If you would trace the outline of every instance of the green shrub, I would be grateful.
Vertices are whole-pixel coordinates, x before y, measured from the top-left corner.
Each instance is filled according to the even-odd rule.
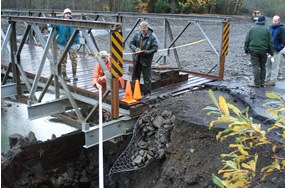
[[[232,188],[243,187],[250,187],[266,179],[266,177],[270,175],[274,172],[285,173],[285,158],[284,153],[285,149],[285,145],[270,139],[269,132],[277,128],[276,134],[284,141],[285,137],[285,119],[284,115],[285,107],[285,102],[278,94],[272,93],[267,93],[266,96],[273,101],[263,105],[265,106],[270,105],[274,106],[269,109],[266,112],[276,118],[272,126],[267,131],[262,129],[261,125],[254,122],[252,118],[248,114],[248,107],[244,115],[237,107],[232,104],[226,102],[225,98],[220,95],[218,100],[217,100],[212,90],[209,90],[209,94],[212,101],[215,106],[209,106],[204,109],[208,111],[208,115],[217,114],[218,118],[214,120],[210,123],[209,129],[212,129],[215,124],[224,124],[228,127],[216,135],[217,140],[222,142],[229,137],[234,137],[236,142],[227,146],[233,150],[229,153],[221,154],[222,162],[224,166],[217,172],[220,174],[221,178],[213,174],[212,177],[214,183],[220,187],[228,187]],[[270,165],[260,167],[261,170],[257,170],[257,164],[260,157],[266,157],[271,161]],[[262,153],[258,152],[262,149]]]

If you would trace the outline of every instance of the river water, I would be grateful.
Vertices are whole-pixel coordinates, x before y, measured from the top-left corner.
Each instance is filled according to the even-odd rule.
[[[28,117],[27,105],[8,99],[1,99],[1,153],[9,151],[9,136],[15,134],[19,134],[23,136],[27,136],[30,131],[34,132],[37,139],[38,140],[44,141],[51,138],[52,134],[56,135],[58,137],[64,134],[78,130],[75,128],[58,121],[53,117],[49,116],[33,120],[29,120]]]

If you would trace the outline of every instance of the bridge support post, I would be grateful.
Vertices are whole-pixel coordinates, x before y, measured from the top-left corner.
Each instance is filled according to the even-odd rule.
[[[222,41],[221,47],[220,62],[220,67],[219,78],[222,79],[223,79],[224,75],[224,67],[226,54],[227,56],[228,54],[229,38],[230,26],[229,22],[223,22],[223,26]]]
[[[119,87],[118,80],[119,82],[119,77],[123,76],[123,36],[121,31],[115,31],[111,33],[111,56],[112,56],[111,60],[111,64],[112,84],[112,118],[117,119],[119,116]]]
[[[119,86],[119,82],[118,84],[119,80],[117,78],[113,78],[112,81],[112,88],[113,88],[111,93],[112,99],[112,114],[113,118],[118,118],[119,116],[119,88],[118,90]]]

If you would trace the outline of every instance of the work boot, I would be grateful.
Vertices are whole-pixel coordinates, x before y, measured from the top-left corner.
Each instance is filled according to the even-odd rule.
[[[275,83],[273,82],[265,82],[264,85],[267,86],[275,86]]]
[[[146,95],[145,93],[145,98],[148,99],[151,97],[151,93],[147,93]]]
[[[260,87],[260,85],[252,84],[248,84],[249,87],[258,88]]]
[[[77,74],[73,74],[73,80],[76,81],[78,80],[77,76],[75,75]]]
[[[63,79],[67,82],[71,81],[70,80],[70,77],[69,79],[65,72],[63,72],[62,75]]]
[[[70,78],[66,76],[63,76],[63,78],[66,82],[70,82]]]

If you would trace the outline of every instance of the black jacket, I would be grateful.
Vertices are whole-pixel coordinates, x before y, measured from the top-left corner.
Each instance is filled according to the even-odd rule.
[[[279,43],[283,45],[284,48],[285,46],[285,26],[281,26],[283,27],[280,27],[276,35],[276,39]]]
[[[139,54],[133,54],[133,58],[134,62],[139,62],[146,65],[150,65],[153,59],[154,53],[157,52],[158,48],[158,44],[156,39],[154,35],[152,34],[153,32],[149,27],[148,32],[145,37],[142,36],[140,31],[137,31],[134,35],[131,41],[129,46],[132,51],[135,52],[137,48],[140,48],[142,50],[146,50],[146,52],[142,54],[138,55]],[[142,44],[140,47],[140,42],[142,39]]]

